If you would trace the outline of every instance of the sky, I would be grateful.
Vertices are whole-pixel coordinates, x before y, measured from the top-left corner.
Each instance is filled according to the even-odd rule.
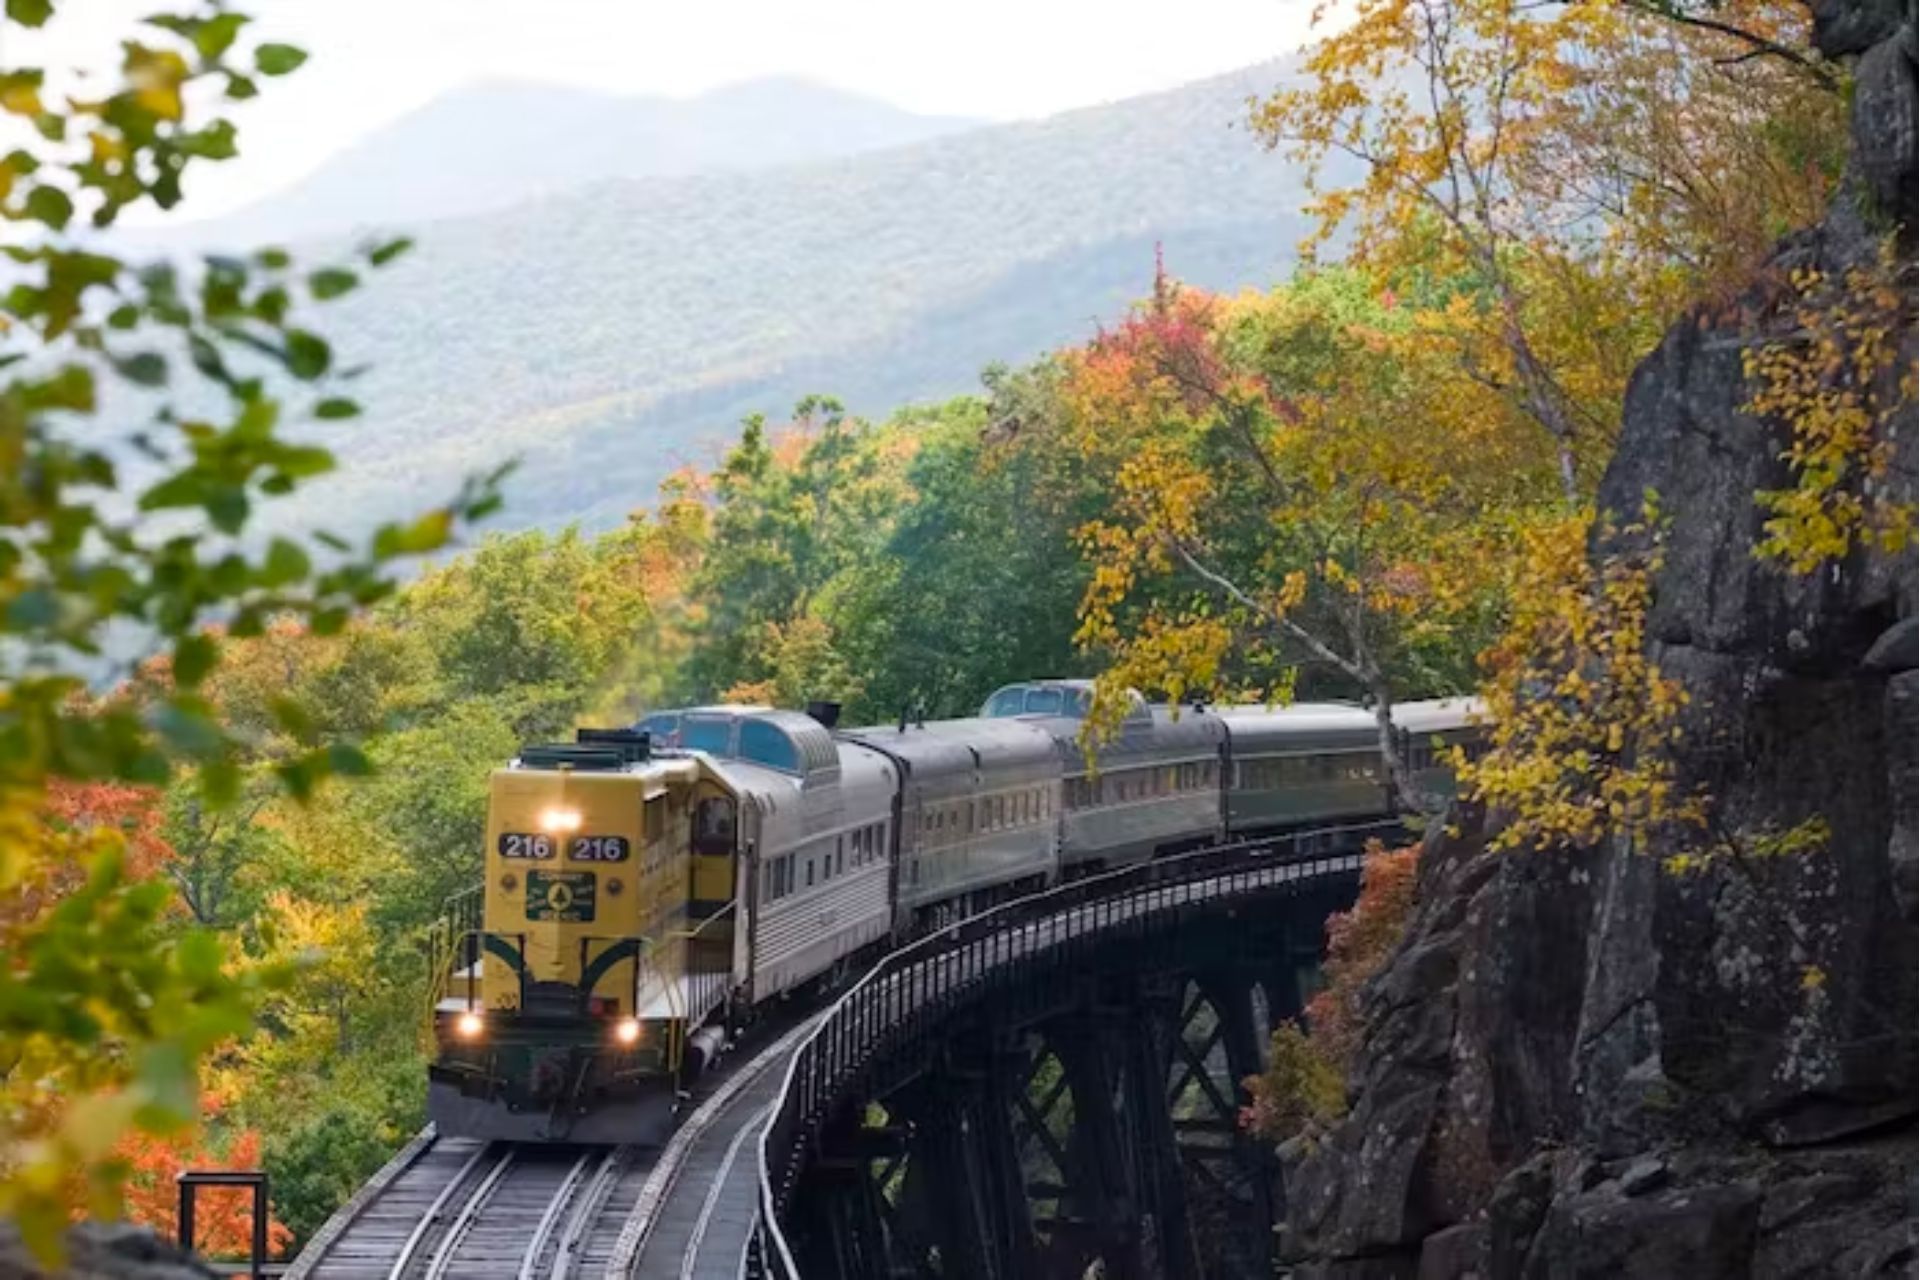
[[[298,43],[312,54],[307,66],[237,113],[243,153],[234,163],[203,167],[188,202],[194,218],[216,217],[289,185],[358,138],[449,90],[481,80],[520,79],[618,92],[684,96],[763,75],[800,76],[874,96],[911,110],[1011,121],[1164,89],[1296,50],[1306,40],[1313,0],[1185,0],[1176,6],[1144,0],[729,0],[667,4],[654,0],[239,0],[232,6],[255,17],[254,37]],[[168,6],[163,0],[67,0],[51,29],[0,53],[0,66],[15,60],[109,67],[135,19]]]

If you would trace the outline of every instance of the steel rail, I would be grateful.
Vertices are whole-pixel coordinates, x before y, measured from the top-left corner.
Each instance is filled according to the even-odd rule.
[[[404,1280],[405,1274],[432,1224],[437,1220],[456,1190],[466,1182],[472,1172],[493,1148],[491,1144],[477,1148],[446,1184],[418,1220],[404,1242],[388,1274],[388,1280]]]
[[[582,1154],[573,1166],[549,1203],[527,1247],[517,1280],[537,1280],[540,1260],[562,1210],[571,1202],[573,1193],[594,1153],[590,1151]]]
[[[443,1236],[427,1269],[426,1280],[442,1280],[466,1236],[476,1214],[488,1201],[515,1161],[516,1149],[508,1146],[478,1186],[466,1199],[451,1225]]]

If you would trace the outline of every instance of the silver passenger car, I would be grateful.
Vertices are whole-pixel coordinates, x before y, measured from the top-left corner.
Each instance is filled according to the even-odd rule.
[[[1233,706],[1216,709],[1228,732],[1231,766],[1226,794],[1229,828],[1238,835],[1390,811],[1377,725],[1371,713],[1349,703],[1301,703],[1283,707]]]
[[[1150,707],[1138,694],[1129,694],[1129,709],[1116,734],[1087,753],[1081,735],[1092,697],[1092,681],[1050,679],[1005,686],[989,697],[982,711],[991,723],[1004,719],[1033,724],[1051,737],[1062,774],[1060,852],[1063,874],[1083,874],[1148,858],[1156,853],[1196,847],[1218,840],[1224,831],[1220,795],[1225,732],[1217,717],[1197,708]]]
[[[904,932],[935,925],[983,908],[1004,897],[1047,885],[1057,874],[1056,812],[1059,795],[1059,768],[1051,737],[1026,722],[972,719],[842,730],[838,740],[886,754],[901,775],[895,928]]]
[[[826,728],[803,713],[716,705],[658,714],[640,722],[643,729],[671,732],[681,749],[702,753],[711,772],[737,797],[742,918],[747,927],[736,931],[735,972],[755,1003],[834,971],[855,953],[887,936],[890,925],[888,852],[898,775],[894,764],[880,752],[834,739]]]
[[[1220,781],[1226,735],[1218,716],[1194,708],[1172,709],[1138,703],[1111,739],[1095,744],[1090,758],[1080,739],[1082,720],[1058,718],[1036,721],[1052,734],[1063,772],[1062,874],[1085,874],[1215,842],[1223,836]]]
[[[1395,704],[1392,715],[1401,736],[1401,745],[1417,790],[1441,803],[1456,793],[1456,780],[1450,762],[1451,749],[1459,746],[1473,752],[1482,738],[1481,722],[1485,706],[1479,698],[1459,697]]]

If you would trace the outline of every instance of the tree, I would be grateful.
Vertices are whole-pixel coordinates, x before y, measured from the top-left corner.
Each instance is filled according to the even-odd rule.
[[[123,1169],[109,1154],[128,1126],[170,1134],[193,1119],[197,1065],[212,1046],[245,1030],[263,975],[231,974],[212,935],[165,927],[166,885],[130,876],[124,834],[104,828],[76,830],[43,821],[48,787],[63,780],[159,785],[185,765],[214,804],[239,788],[238,742],[209,706],[203,686],[220,661],[222,635],[257,635],[274,616],[293,614],[324,633],[391,591],[390,561],[434,548],[496,503],[494,477],[468,483],[447,504],[414,521],[384,527],[358,550],[331,538],[247,537],[258,507],[332,468],[332,456],[287,429],[295,414],[323,422],[359,412],[308,313],[405,249],[404,240],[365,245],[357,260],[299,273],[285,251],[208,258],[188,271],[164,262],[136,268],[69,231],[76,218],[103,229],[134,204],[177,205],[190,169],[234,155],[237,130],[219,111],[298,67],[305,54],[288,45],[247,40],[247,17],[210,2],[148,19],[128,42],[117,76],[83,84],[60,69],[14,65],[0,72],[0,111],[29,136],[0,159],[0,213],[14,228],[0,302],[6,345],[0,389],[0,484],[0,892],[46,882],[48,867],[84,865],[85,879],[43,910],[0,927],[0,1202],[39,1253],[55,1252],[72,1175],[85,1175],[95,1212],[116,1208]],[[109,627],[144,638],[168,654],[168,685],[151,699],[83,699],[80,670],[99,659]],[[326,774],[363,768],[357,751],[307,735],[291,709],[282,713],[302,749],[278,768],[285,786],[304,795]],[[5,23],[35,28],[55,19],[56,0],[13,0]]]
[[[470,555],[434,570],[409,592],[393,623],[428,635],[443,700],[483,699],[500,708],[521,735],[529,738],[565,732],[606,681],[647,620],[649,607],[637,561],[644,549],[634,539],[614,536],[592,541],[571,529],[554,536],[536,530],[488,538]]]
[[[908,708],[943,717],[973,714],[990,690],[1012,679],[1092,673],[1092,663],[1074,648],[1075,619],[1067,603],[1081,598],[1088,575],[1072,533],[1101,509],[1105,496],[1096,477],[1071,450],[1060,447],[1059,364],[1049,359],[1021,371],[989,370],[986,398],[968,397],[931,410],[903,411],[885,429],[910,435],[917,445],[902,478],[909,497],[873,562],[845,575],[830,600],[834,628],[862,692],[850,711],[870,720],[889,720]]]
[[[1810,17],[1802,6],[1764,0],[1700,8],[1657,1],[1518,5],[1502,0],[1360,0],[1346,26],[1318,42],[1307,57],[1307,85],[1282,91],[1255,109],[1254,123],[1270,145],[1286,145],[1318,175],[1329,157],[1359,164],[1359,181],[1317,190],[1322,241],[1344,226],[1352,231],[1351,261],[1390,279],[1418,275],[1472,282],[1465,303],[1437,316],[1464,371],[1527,415],[1554,443],[1564,501],[1577,507],[1612,445],[1626,374],[1683,305],[1738,276],[1784,230],[1813,221],[1833,186],[1844,151],[1844,127],[1829,73],[1803,52]]]
[[[1245,1081],[1252,1102],[1239,1116],[1242,1127],[1276,1142],[1304,1134],[1312,1138],[1347,1112],[1345,1081],[1359,1051],[1366,1020],[1363,999],[1368,982],[1383,969],[1404,936],[1416,905],[1418,846],[1388,851],[1375,842],[1369,848],[1362,872],[1361,888],[1353,909],[1329,917],[1326,928],[1325,986],[1306,1003],[1304,1028],[1291,1018],[1274,1031],[1267,1070]]]
[[[1154,299],[1073,359],[1067,391],[1080,447],[1105,457],[1114,474],[1113,510],[1080,533],[1094,572],[1081,606],[1080,641],[1114,654],[1095,703],[1098,723],[1124,709],[1119,693],[1129,686],[1158,689],[1177,702],[1193,690],[1213,698],[1287,699],[1304,668],[1321,688],[1359,694],[1370,702],[1398,797],[1410,809],[1421,808],[1390,717],[1393,703],[1410,692],[1447,692],[1471,682],[1471,653],[1497,611],[1498,564],[1517,518],[1551,496],[1552,461],[1516,414],[1493,412],[1396,299],[1371,296],[1367,277],[1336,271],[1299,279],[1267,297],[1224,302],[1159,281]]]
[[[747,420],[740,442],[711,481],[713,512],[702,564],[693,588],[705,606],[700,641],[687,673],[694,690],[707,694],[776,690],[783,660],[790,674],[826,669],[835,646],[831,624],[821,615],[805,627],[795,625],[815,610],[835,580],[855,567],[871,564],[907,494],[898,477],[912,440],[847,418],[841,405],[828,397],[806,397],[795,407],[793,426],[773,439],[759,416]],[[843,685],[834,691],[846,696],[855,691]]]
[[[255,1131],[245,1130],[223,1135],[219,1143],[197,1144],[179,1138],[164,1140],[136,1131],[122,1138],[115,1155],[127,1168],[127,1209],[129,1216],[170,1238],[178,1235],[178,1175],[194,1168],[259,1169],[261,1162],[261,1139]],[[252,1191],[242,1188],[203,1188],[195,1206],[195,1250],[212,1257],[249,1256],[253,1245]],[[283,1256],[294,1238],[288,1227],[270,1212],[266,1236],[270,1256]],[[217,1115],[217,1107],[207,1106],[209,1118]]]

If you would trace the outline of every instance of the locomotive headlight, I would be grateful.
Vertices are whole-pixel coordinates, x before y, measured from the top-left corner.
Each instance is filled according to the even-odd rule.
[[[639,1042],[641,1034],[641,1024],[636,1018],[625,1018],[616,1023],[613,1029],[613,1035],[616,1042],[622,1046],[631,1047]]]
[[[484,1032],[485,1026],[483,1017],[478,1012],[468,1011],[460,1014],[455,1021],[455,1032],[462,1040],[478,1040]]]
[[[582,821],[581,813],[576,809],[561,807],[551,807],[542,811],[539,817],[539,824],[545,832],[560,834],[579,831]]]

